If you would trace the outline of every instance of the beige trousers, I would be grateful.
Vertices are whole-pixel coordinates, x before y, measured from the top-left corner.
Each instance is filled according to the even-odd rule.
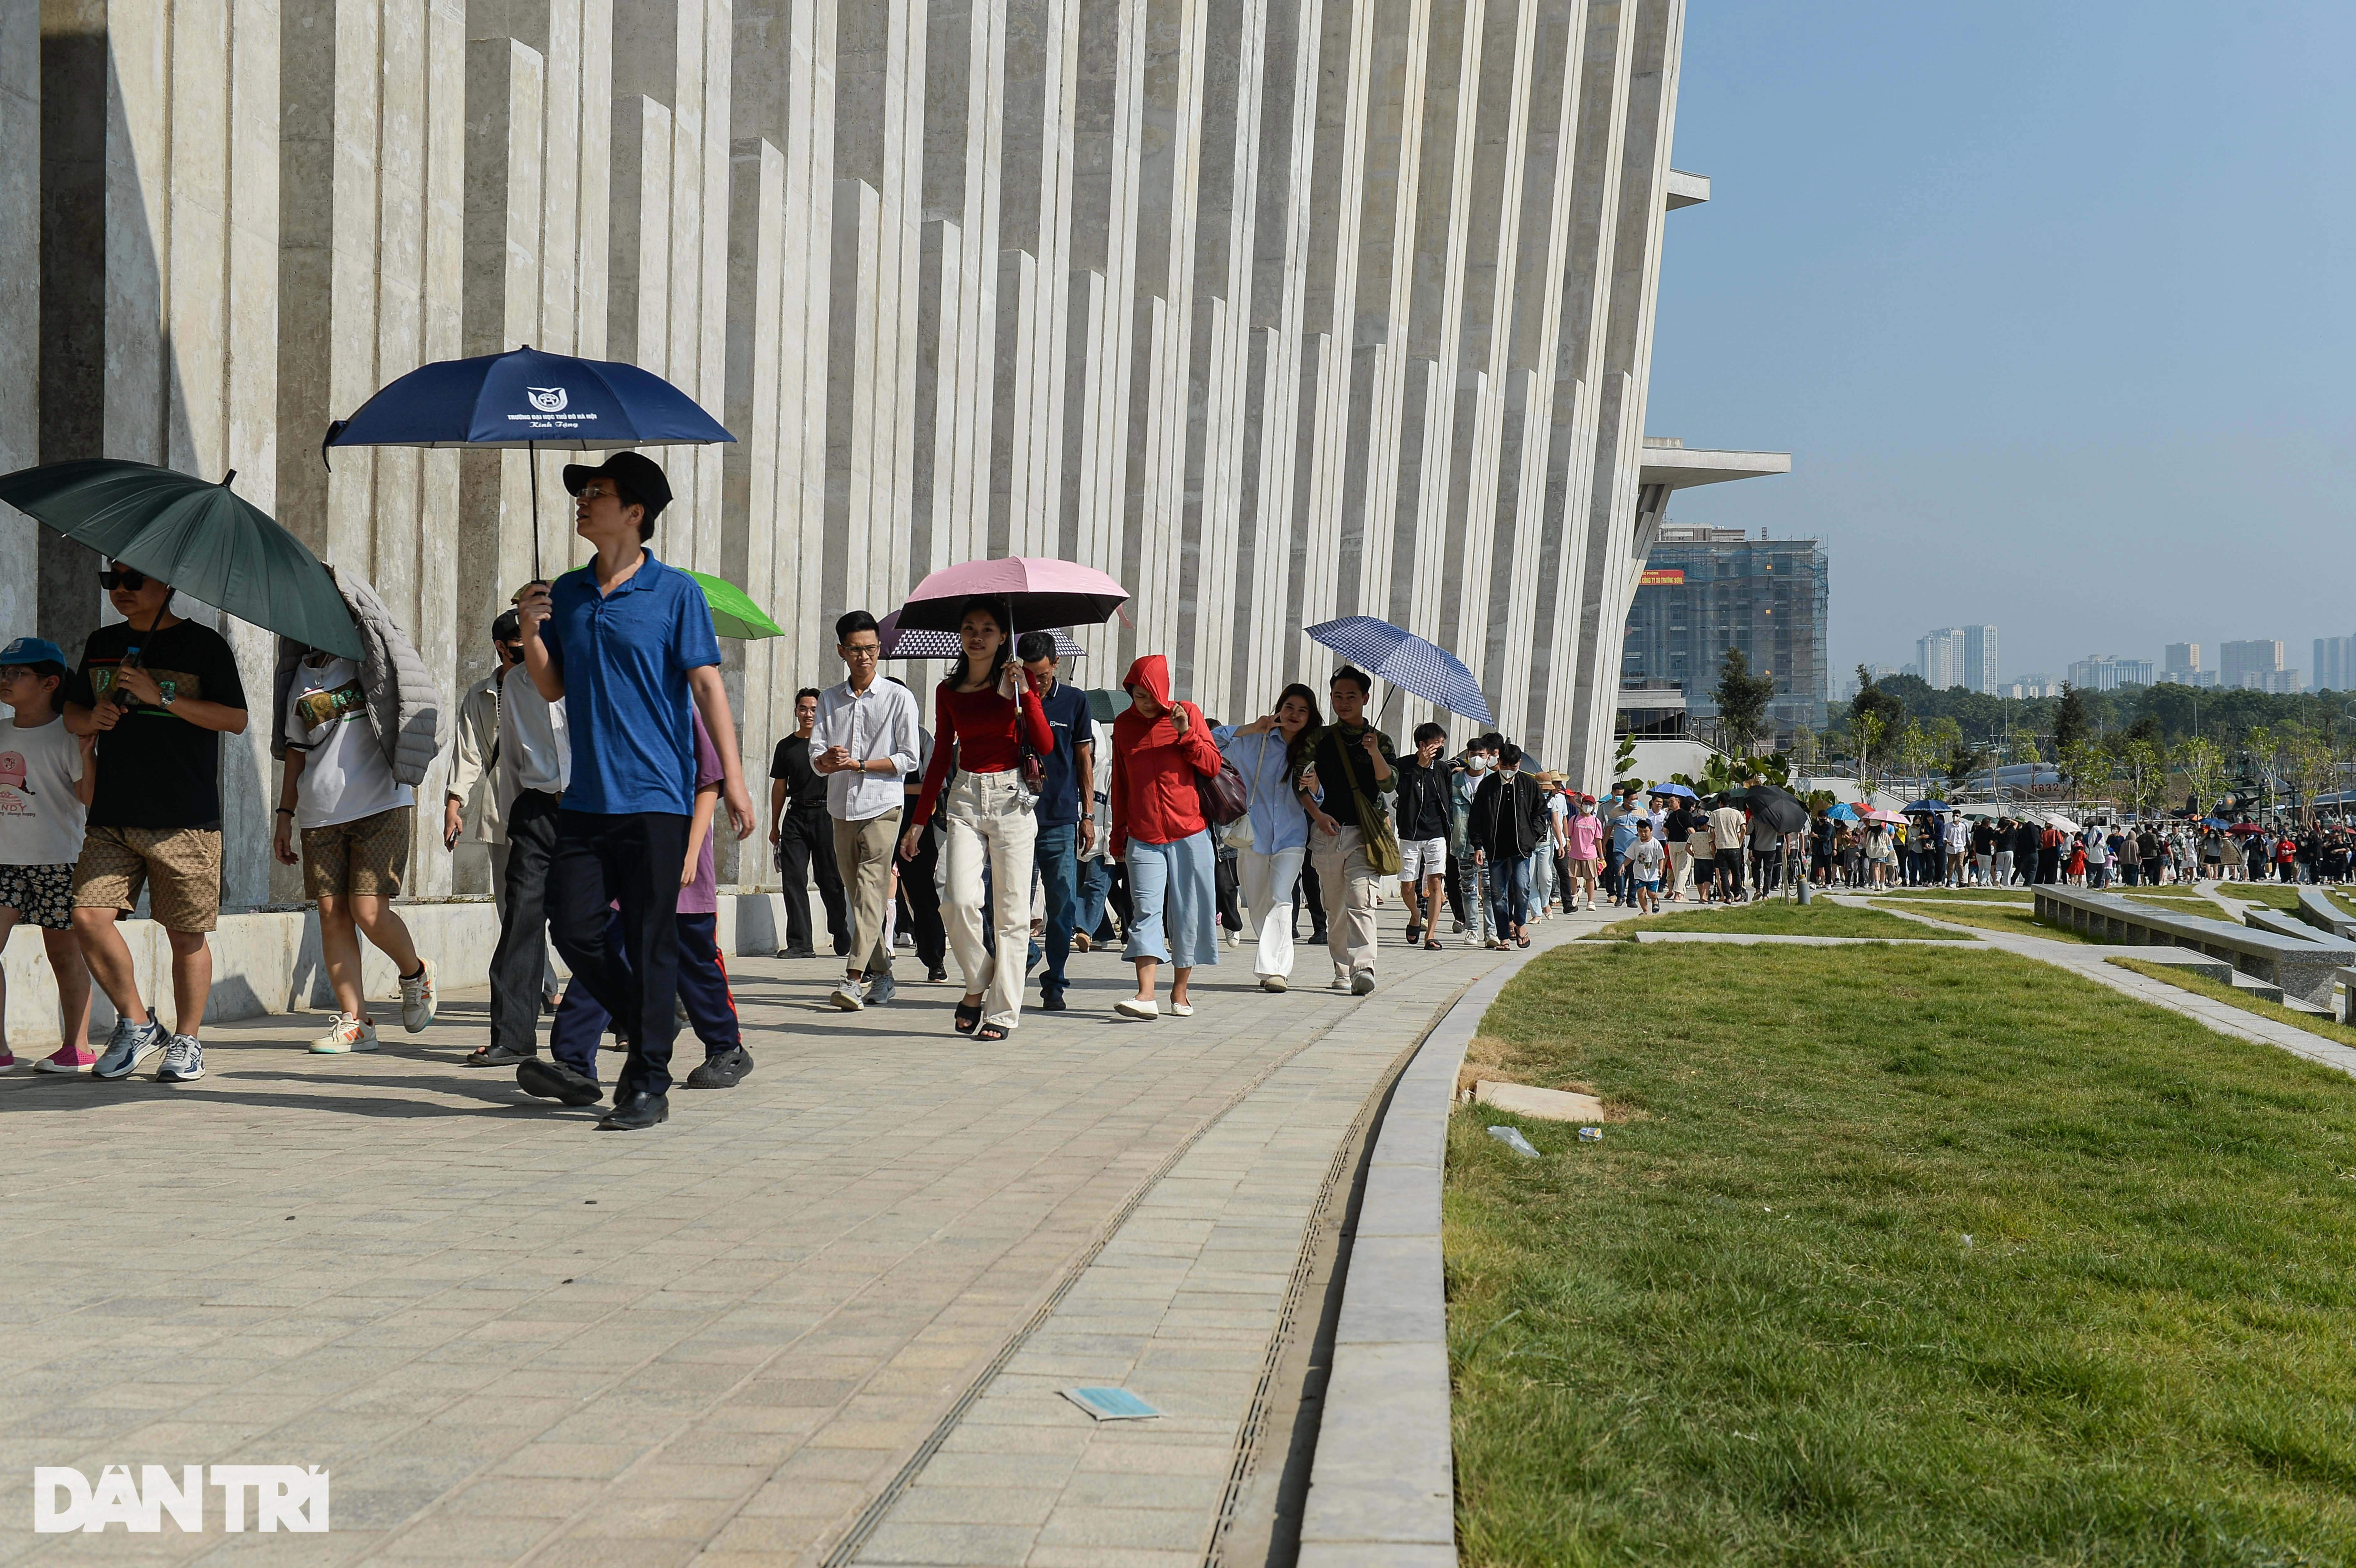
[[[1381,881],[1366,859],[1363,830],[1355,825],[1344,826],[1336,836],[1328,836],[1312,825],[1311,831],[1311,859],[1318,875],[1327,918],[1329,950],[1337,972],[1351,976],[1361,970],[1371,972],[1376,966],[1376,912]]]
[[[945,831],[942,913],[948,941],[964,973],[966,995],[983,995],[983,1022],[1011,1030],[1019,1025],[1030,933],[1033,869],[1036,827],[1032,804],[1016,770],[991,773],[960,772],[941,803]],[[995,954],[984,945],[983,873],[988,865],[996,908],[988,919],[995,935]]]
[[[890,875],[903,812],[895,807],[877,816],[858,821],[832,820],[837,864],[851,910],[851,941],[847,965],[851,970],[867,976],[889,976],[893,965],[889,921],[892,901]]]

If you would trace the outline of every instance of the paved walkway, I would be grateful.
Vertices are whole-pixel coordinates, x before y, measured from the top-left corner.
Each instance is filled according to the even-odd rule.
[[[527,1563],[1198,1563],[1274,1499],[1260,1459],[1281,1360],[1301,1331],[1305,1259],[1380,1083],[1451,1000],[1505,955],[1406,948],[1396,902],[1384,910],[1383,987],[1364,999],[1325,990],[1323,955],[1304,951],[1291,994],[1258,993],[1242,950],[1205,975],[1193,1019],[1128,1025],[1108,1013],[1129,974],[1115,955],[1076,956],[1072,1013],[1029,1015],[1012,1042],[981,1051],[950,1032],[951,987],[908,987],[894,1008],[845,1016],[819,1006],[834,964],[743,961],[735,977],[758,1070],[735,1092],[675,1093],[670,1125],[613,1136],[456,1060],[481,1037],[481,1001],[454,998],[437,1029],[366,1057],[309,1057],[310,1019],[265,1019],[209,1030],[207,1079],[180,1088],[18,1075],[0,1082],[10,1226],[0,1288],[13,1328],[0,1361],[0,1560]],[[334,1530],[327,1536],[227,1535],[213,1490],[203,1534],[33,1536],[27,1493],[32,1467],[243,1462],[330,1468]],[[1053,1391],[1080,1381],[1123,1383],[1169,1413],[1154,1423],[1098,1426]],[[1556,941],[1602,923],[1585,915],[1538,928]]]

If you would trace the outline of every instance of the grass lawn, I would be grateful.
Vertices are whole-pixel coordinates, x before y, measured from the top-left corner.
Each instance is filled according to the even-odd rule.
[[[1515,979],[1483,1021],[1519,1082],[1591,1088],[1626,1118],[1584,1147],[1567,1124],[1517,1123],[1545,1157],[1526,1161],[1483,1133],[1513,1118],[1481,1105],[1452,1121],[1445,1222],[1460,1538],[1466,1564],[2317,1564],[2356,1561],[2356,1082],[2021,958],[1926,949],[1826,950],[1587,944],[1547,954]]]
[[[1991,889],[1969,888],[1957,890],[1919,888],[1885,891],[1879,896],[1896,899],[1917,899],[1930,901],[2002,902],[2016,902],[2026,906],[2031,902],[2032,894],[2027,889]]]
[[[2062,924],[2049,925],[2036,919],[2029,909],[1997,909],[1965,905],[1919,911],[1927,917],[1980,928],[2065,942],[2089,943],[2093,940]]]
[[[2230,984],[2198,975],[2179,965],[2115,956],[2108,963],[2227,1003],[2244,1011],[2297,1028],[2344,1045],[2356,1046],[2356,1029],[2342,1025],[2327,1017],[2300,1012],[2278,1003],[2267,1001],[2234,988]]]
[[[1820,900],[1806,906],[1772,900],[1741,905],[1706,907],[1619,922],[1603,928],[1588,940],[1633,941],[1635,929],[1842,937],[1860,937],[1901,941],[1939,940],[1944,933],[1886,914]]]
[[[2211,883],[2224,898],[2249,902],[2262,903],[2276,909],[2297,909],[2298,902],[2297,885],[2271,881]]]

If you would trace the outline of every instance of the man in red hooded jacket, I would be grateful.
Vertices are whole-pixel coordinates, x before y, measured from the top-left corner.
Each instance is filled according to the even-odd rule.
[[[1224,760],[1198,708],[1172,699],[1166,658],[1150,654],[1135,660],[1122,682],[1132,701],[1114,720],[1109,853],[1127,866],[1131,906],[1126,956],[1138,967],[1138,993],[1116,1004],[1116,1011],[1127,1018],[1152,1019],[1161,1013],[1154,993],[1158,965],[1166,960],[1174,967],[1171,1011],[1181,1018],[1192,1015],[1188,987],[1194,965],[1217,963],[1215,853],[1201,806],[1198,780],[1217,773]]]

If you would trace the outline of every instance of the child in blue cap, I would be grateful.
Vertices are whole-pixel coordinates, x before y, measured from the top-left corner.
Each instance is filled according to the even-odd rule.
[[[94,741],[70,734],[63,722],[57,695],[68,672],[63,652],[49,640],[20,636],[0,650],[0,702],[14,710],[13,724],[0,728],[0,947],[17,925],[29,923],[40,929],[58,989],[63,1047],[35,1064],[39,1072],[88,1072],[97,1061],[87,1041],[92,979],[72,933],[72,880],[94,779],[90,753]],[[0,1071],[13,1071],[18,1062],[0,1031]],[[5,979],[0,979],[0,1019],[5,1019]]]

